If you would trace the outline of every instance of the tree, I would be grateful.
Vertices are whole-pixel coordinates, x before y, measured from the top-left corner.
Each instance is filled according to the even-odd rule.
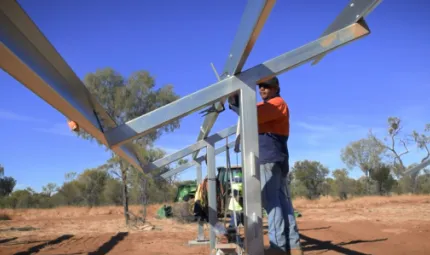
[[[323,196],[327,196],[332,195],[332,194],[335,189],[334,190],[335,183],[334,185],[335,181],[332,178],[328,177],[328,179],[327,177],[322,185],[322,194]]]
[[[418,148],[426,151],[426,156],[425,154],[424,158],[420,161],[423,162],[430,159],[430,148],[429,150],[430,142],[430,136],[428,136],[424,134],[420,134],[414,130],[412,133],[412,136],[417,145]],[[426,124],[424,131],[425,132],[429,132],[430,134],[430,123],[428,124]]]
[[[102,193],[104,189],[106,182],[108,178],[108,174],[105,172],[98,169],[87,169],[78,176],[77,180],[79,183],[79,187],[81,191],[82,196],[85,202],[89,206],[96,206],[101,204]]]
[[[405,172],[406,168],[401,157],[409,153],[408,147],[408,140],[405,138],[401,138],[400,134],[403,128],[402,123],[400,118],[396,117],[388,117],[388,137],[384,137],[385,144],[376,137],[371,131],[369,137],[377,144],[384,148],[389,152],[389,158],[391,158],[393,162],[393,171],[397,178],[400,178]],[[398,146],[401,145],[405,149],[401,152],[398,152]]]
[[[333,172],[334,182],[334,186],[336,194],[340,197],[339,198],[343,200],[348,198],[348,195],[351,191],[351,180],[348,176],[348,171],[345,169],[338,169],[334,171]]]
[[[329,170],[325,167],[318,161],[313,161],[306,160],[302,161],[299,161],[294,164],[292,171],[294,178],[301,182],[306,188],[308,192],[307,198],[312,199],[318,198],[322,192],[322,186],[325,180],[325,179],[329,172]]]
[[[172,85],[167,85],[155,90],[155,79],[146,71],[141,71],[135,72],[127,79],[109,67],[86,75],[84,82],[90,93],[96,97],[98,101],[117,124],[122,124],[129,120],[145,114],[162,106],[172,102],[179,98],[174,92]],[[129,218],[128,213],[128,203],[127,174],[132,167],[126,162],[113,154],[107,165],[119,168],[123,185],[123,201],[125,221],[127,225]],[[132,142],[137,143],[146,148],[165,132],[170,132],[179,127],[179,121],[175,121],[167,125],[151,132],[147,135]],[[85,139],[94,139],[87,133],[81,130],[78,135]],[[102,119],[100,120],[103,128],[108,128]]]
[[[430,194],[430,171],[428,170],[424,170],[424,174],[419,176],[417,179],[417,184],[418,188],[416,189],[420,192],[418,193],[426,194]]]
[[[403,128],[401,119],[397,117],[388,117],[388,136],[384,138],[385,142],[380,144],[389,152],[389,157],[392,161],[393,166],[392,169],[396,177],[402,181],[403,190],[409,192],[416,192],[418,173],[414,174],[410,176],[404,176],[405,172],[413,166],[406,166],[403,161],[402,157],[410,152],[408,146],[410,141],[407,137],[401,137],[401,132]],[[419,149],[425,150],[426,154],[420,162],[430,159],[430,151],[429,147],[430,143],[430,137],[424,134],[421,134],[416,131],[413,131],[411,136],[413,140],[416,144]],[[430,124],[427,124],[424,129],[424,132],[430,132]],[[376,141],[376,138],[372,133],[372,138]],[[399,149],[400,146],[403,149]],[[411,187],[406,187],[409,185]]]
[[[58,188],[56,184],[54,183],[48,183],[48,184],[42,187],[42,193],[49,197],[51,197],[52,196],[54,192],[56,192]]]
[[[367,192],[366,186],[367,187],[369,182],[367,178],[364,176],[363,176],[356,180],[354,179],[352,179],[352,183],[351,187],[352,189],[352,193],[356,196],[361,196],[366,194]]]
[[[81,185],[78,180],[72,180],[68,182],[65,182],[58,190],[58,194],[61,195],[63,203],[68,206],[75,205],[83,205],[84,203],[84,197]]]
[[[390,192],[392,187],[394,183],[394,179],[391,174],[391,169],[390,165],[385,164],[381,163],[376,167],[375,168],[370,170],[370,175],[373,180],[376,181],[377,185],[377,190],[380,195],[384,195],[386,193]]]
[[[24,190],[17,190],[12,193],[11,194],[9,198],[9,205],[13,208],[29,208],[33,207],[32,194],[33,193],[29,190],[28,189]]]
[[[400,188],[399,193],[416,193],[417,191],[417,183],[420,171],[407,175],[404,175],[400,178],[399,179],[398,183]],[[414,163],[410,165],[405,169],[407,171],[417,166],[418,164],[416,163]]]
[[[7,196],[12,193],[13,190],[16,184],[16,180],[12,177],[10,177],[4,176],[4,168],[0,163],[0,197]]]
[[[75,172],[69,172],[65,174],[65,180],[67,181],[71,181],[75,179],[77,175],[77,173]]]
[[[348,168],[359,167],[360,169],[365,175],[368,181],[370,181],[369,176],[369,170],[377,166],[381,160],[381,154],[385,151],[385,147],[381,145],[381,142],[375,138],[369,135],[369,137],[367,138],[352,142],[345,147],[345,148],[341,150],[341,157],[342,161],[346,164]],[[370,183],[368,183],[367,186],[367,191],[369,194]]]
[[[170,185],[171,185],[179,180],[180,173],[177,173],[173,175],[166,180]],[[182,158],[178,160],[176,165],[175,168],[177,168],[188,163],[188,159],[187,159]]]
[[[103,196],[105,204],[122,205],[122,181],[117,179],[110,177],[106,180],[106,183],[103,192]]]
[[[146,205],[151,200],[150,193],[152,196],[155,192],[162,195],[163,200],[157,199],[158,202],[167,202],[169,197],[170,189],[169,189],[174,182],[176,177],[174,175],[166,180],[157,178],[157,180],[151,181],[148,175],[141,175],[140,178],[142,192],[143,196],[141,198],[142,203],[145,207],[144,206],[144,210],[146,210]],[[145,160],[149,162],[152,162],[165,156],[166,153],[160,149],[152,149],[147,152]],[[154,175],[158,176],[161,174],[171,170],[167,165],[158,169],[154,170]],[[159,190],[157,192],[153,190]]]

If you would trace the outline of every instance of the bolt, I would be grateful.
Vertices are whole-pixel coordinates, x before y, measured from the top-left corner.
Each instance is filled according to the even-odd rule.
[[[229,58],[232,58],[234,56],[231,54],[230,53]]]
[[[356,15],[357,20],[360,16],[358,15]]]
[[[354,3],[352,3],[351,2],[350,7],[353,7],[354,5]]]

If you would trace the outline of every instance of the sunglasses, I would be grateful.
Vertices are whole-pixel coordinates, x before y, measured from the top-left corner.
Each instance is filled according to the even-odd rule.
[[[260,90],[262,88],[266,89],[270,89],[274,87],[267,84],[260,84],[259,86]]]

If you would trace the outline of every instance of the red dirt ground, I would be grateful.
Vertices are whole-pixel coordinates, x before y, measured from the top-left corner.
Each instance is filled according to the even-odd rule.
[[[149,221],[155,228],[149,231],[124,228],[121,207],[79,208],[60,208],[45,210],[32,209],[26,210],[0,210],[0,215],[5,214],[13,219],[0,222],[0,254],[45,254],[55,255],[102,254],[209,254],[208,246],[192,247],[188,246],[188,240],[194,239],[197,233],[195,224],[183,224],[171,219],[159,220],[154,217],[157,206],[152,206],[149,211]],[[303,215],[298,221],[301,237],[302,246],[306,254],[350,254],[354,255],[371,254],[430,254],[430,196],[401,196],[388,198],[374,197],[352,199],[343,203],[329,198],[323,198],[318,201],[295,200],[294,204]],[[138,206],[131,209],[137,213]]]

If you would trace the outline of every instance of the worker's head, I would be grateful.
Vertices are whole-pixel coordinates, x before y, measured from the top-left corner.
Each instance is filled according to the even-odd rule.
[[[275,76],[274,77],[268,80],[262,82],[258,84],[259,88],[260,95],[264,101],[280,95],[280,91],[279,82],[278,78]]]

